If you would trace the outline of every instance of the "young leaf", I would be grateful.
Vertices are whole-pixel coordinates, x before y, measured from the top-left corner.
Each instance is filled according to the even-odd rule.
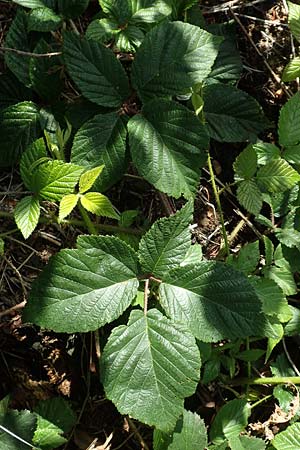
[[[12,23],[6,36],[5,43],[5,47],[11,48],[22,51],[30,52],[30,48],[28,39],[27,28],[27,22],[28,20],[27,15],[22,8],[18,8],[16,15]],[[25,55],[20,55],[15,52],[5,52],[4,60],[7,66],[14,74],[25,86],[30,87],[31,82],[29,76],[29,65],[30,57]]]
[[[289,8],[288,20],[291,31],[293,35],[296,39],[298,41],[300,41],[300,5],[296,4],[292,1],[288,1],[288,10]]]
[[[227,85],[220,83],[214,83],[207,85],[203,88],[204,112],[207,122],[210,136],[216,140],[222,142],[240,142],[249,140],[251,141],[256,140],[258,134],[270,125],[265,117],[261,108],[254,98],[233,86]]]
[[[71,156],[71,161],[84,167],[88,170],[104,164],[104,169],[99,178],[95,182],[94,188],[99,191],[103,191],[119,180],[123,174],[127,166],[126,145],[126,138],[127,132],[123,121],[117,113],[111,113],[107,114],[99,114],[94,117],[83,125],[76,134],[74,139]]]
[[[89,0],[57,0],[59,12],[66,18],[75,18],[79,16],[85,11],[88,6],[89,2]]]
[[[41,138],[32,143],[26,150],[22,155],[20,162],[20,171],[22,180],[28,190],[33,190],[32,177],[32,173],[34,165],[38,160],[46,160],[47,156],[47,152],[45,144],[43,138]]]
[[[24,238],[27,239],[32,233],[37,226],[40,214],[40,206],[39,201],[36,197],[28,196],[23,198],[18,202],[16,207],[14,211],[14,216],[16,223]]]
[[[242,180],[244,179],[249,180],[255,175],[257,168],[257,155],[252,145],[249,145],[238,155],[233,165],[236,180]]]
[[[272,439],[272,444],[275,449],[280,450],[295,450],[299,448],[300,448],[300,423],[298,422],[287,427],[287,429],[277,434],[273,440]]]
[[[204,261],[195,265],[183,266],[171,271],[165,277],[159,288],[161,304],[170,318],[174,321],[184,323],[199,340],[206,342],[215,342],[221,339],[243,337],[254,335],[262,335],[265,321],[261,312],[261,303],[249,281],[243,274],[222,263],[208,261]]]
[[[258,215],[261,209],[263,204],[261,191],[259,189],[257,185],[254,181],[250,180],[246,180],[239,183],[237,190],[237,197],[239,202],[246,210],[255,215]]]
[[[295,57],[288,63],[284,69],[282,76],[282,80],[283,82],[287,82],[295,80],[296,78],[300,76],[300,57]],[[300,31],[300,21],[299,23],[299,33]],[[299,21],[300,19],[300,13],[299,15]]]
[[[39,278],[33,285],[30,297],[24,311],[23,319],[58,332],[67,332],[67,333],[92,331],[118,318],[131,303],[137,293],[138,283],[136,276],[138,270],[136,254],[129,246],[117,238],[100,236],[102,237],[89,237],[79,240],[78,249],[63,250],[53,257]]]
[[[191,246],[191,235],[188,226],[192,222],[193,209],[193,205],[190,200],[182,209],[172,216],[156,221],[149,231],[141,238],[139,249],[139,257],[143,271],[151,273],[158,278],[162,277],[172,269],[178,266],[183,260],[188,250]]]
[[[119,219],[119,214],[117,213],[109,199],[104,195],[97,192],[89,192],[80,196],[80,201],[83,207],[90,212],[99,216],[108,217],[114,219]]]
[[[62,220],[69,215],[76,206],[79,198],[78,194],[70,194],[63,196],[60,202],[59,209],[59,220]]]
[[[79,193],[82,194],[91,189],[93,185],[103,170],[104,166],[105,165],[101,165],[94,168],[90,170],[88,170],[81,175],[79,182]]]
[[[38,166],[33,172],[31,185],[34,192],[39,194],[41,198],[51,201],[60,201],[64,195],[73,193],[74,188],[78,182],[81,174],[83,170],[82,167],[69,163],[65,163],[59,160],[51,160]]]
[[[55,13],[52,9],[45,7],[40,8],[36,8],[32,10],[29,16],[28,21],[28,31],[47,32],[57,30],[62,24],[62,18]]]
[[[113,402],[122,414],[127,414],[149,425],[153,425],[163,431],[169,431],[174,427],[178,418],[183,412],[183,402],[184,398],[193,394],[196,388],[199,377],[200,367],[200,354],[193,336],[182,325],[173,323],[165,317],[156,309],[152,309],[145,315],[141,310],[135,310],[131,313],[128,325],[123,325],[114,329],[104,349],[101,360],[101,371],[103,383],[107,397]]]
[[[154,450],[189,450],[194,449],[201,450],[205,450],[207,443],[207,434],[204,422],[196,413],[184,410],[183,416],[180,417],[177,422],[174,430],[171,436],[156,429],[154,431],[153,438],[154,446]],[[169,441],[169,445],[164,444]]]
[[[0,442],[1,450],[28,450],[31,443],[36,423],[36,419],[35,415],[26,410],[22,411],[9,410],[4,417],[1,417],[1,425],[10,431],[21,439],[27,443],[25,443],[17,439],[0,428]]]
[[[194,196],[199,182],[200,174],[200,169],[205,164],[207,157],[204,150],[208,145],[208,136],[205,128],[193,113],[183,106],[172,101],[160,100],[153,100],[144,106],[142,113],[131,118],[128,124],[130,148],[133,161],[141,175],[158,189],[177,198],[183,195],[186,199]]]
[[[11,106],[0,112],[0,125],[1,129],[0,140],[0,166],[8,166],[14,164],[18,159],[20,155],[38,136],[40,132],[39,113],[38,107],[33,102],[22,102]]]
[[[298,91],[293,97],[289,99],[281,109],[280,114],[278,126],[279,141],[280,145],[286,147],[296,145],[300,143],[300,129],[298,125],[300,121],[300,94]],[[300,8],[300,4],[296,6]]]
[[[296,183],[300,181],[300,176],[298,172],[283,159],[279,158],[271,161],[264,166],[260,168],[257,174],[257,181],[259,186],[264,190],[276,193],[277,192],[283,192],[293,187]]]
[[[97,19],[91,22],[88,27],[85,35],[87,39],[92,39],[100,43],[108,41],[121,32],[122,31],[118,28],[118,24],[115,20],[108,18],[104,18],[102,19]]]
[[[197,27],[187,23],[177,22],[164,22],[164,23],[152,29],[146,36],[142,44],[138,50],[132,68],[132,79],[134,85],[143,101],[155,96],[163,97],[182,93],[196,84],[201,82],[208,76],[218,52],[218,48],[223,38],[211,35],[211,34]],[[159,42],[159,46],[155,44]]]
[[[248,423],[248,418],[251,413],[250,405],[248,404],[247,400],[241,399],[236,399],[228,402],[219,410],[217,414],[211,427],[210,434],[211,440],[215,443],[221,443],[225,438],[229,439],[238,436],[240,432],[244,430]]]
[[[88,40],[80,37],[73,33],[64,33],[64,57],[68,71],[75,83],[82,92],[83,95],[91,101],[101,106],[120,107],[122,103],[130,94],[127,76],[124,69],[111,50],[92,40]]]

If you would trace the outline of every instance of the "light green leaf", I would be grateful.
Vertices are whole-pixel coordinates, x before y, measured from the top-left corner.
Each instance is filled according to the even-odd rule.
[[[21,6],[34,9],[35,8],[40,8],[45,7],[43,0],[13,0],[13,3],[17,4]]]
[[[78,194],[69,194],[63,196],[60,202],[59,209],[59,218],[60,222],[62,220],[69,215],[76,206],[79,198]]]
[[[221,339],[243,337],[263,334],[264,318],[261,312],[261,303],[249,281],[243,274],[222,263],[209,261],[204,261],[195,265],[180,267],[171,271],[165,277],[159,288],[161,304],[170,318],[174,321],[184,323],[199,340],[206,342],[215,342]]]
[[[290,146],[296,145],[300,143],[300,129],[299,125],[300,121],[300,94],[298,91],[293,97],[289,99],[281,109],[280,114],[278,126],[279,141],[280,145],[285,147]],[[300,4],[298,7],[300,8]]]
[[[156,96],[162,97],[170,95],[180,94],[206,78],[211,69],[218,52],[218,47],[223,38],[214,36],[203,30],[187,23],[177,22],[166,22],[153,28],[146,36],[136,55],[132,68],[132,78],[134,86],[143,100]],[[159,46],[155,44],[159,42]]]
[[[74,33],[64,33],[64,59],[66,63],[68,71],[75,83],[82,92],[83,95],[91,101],[102,106],[117,107],[121,106],[122,102],[130,95],[128,81],[124,68],[111,50],[92,40],[81,38]]]
[[[300,334],[300,310],[297,308],[290,305],[289,306],[292,317],[289,322],[285,325],[284,332],[285,336],[295,336]]]
[[[82,167],[69,163],[65,163],[59,160],[52,160],[39,165],[33,172],[31,185],[34,192],[39,194],[41,198],[51,201],[60,201],[64,195],[73,193],[74,188],[78,182],[81,174],[83,170]]]
[[[260,257],[259,244],[259,240],[254,242],[245,244],[239,251],[238,255],[235,256],[230,254],[226,261],[228,265],[229,264],[234,268],[248,275],[252,273],[256,268],[258,264]]]
[[[280,156],[280,151],[278,147],[276,145],[268,143],[262,142],[258,142],[252,145],[252,146],[255,151],[257,155],[257,161],[258,165],[264,165],[274,159],[278,159]]]
[[[46,160],[47,156],[47,152],[44,140],[45,139],[41,138],[32,143],[26,150],[22,155],[20,162],[20,171],[23,182],[28,190],[33,190],[32,177],[33,169],[35,164],[40,160]]]
[[[243,435],[239,436],[235,436],[230,438],[228,443],[230,447],[231,450],[265,450],[266,448],[266,443],[261,439],[254,437],[246,435]]]
[[[29,299],[24,311],[23,319],[37,324],[43,327],[52,329],[58,332],[85,332],[94,330],[118,318],[131,303],[137,293],[138,283],[136,276],[138,271],[136,254],[130,247],[117,238],[105,236],[97,237],[88,236],[78,240],[78,249],[63,250],[53,257],[38,279],[33,285]]]
[[[117,34],[121,31],[118,27],[118,23],[114,20],[109,18],[105,18],[101,19],[97,19],[91,22],[88,27],[85,34],[87,39],[92,39],[100,43],[105,42],[113,38]]]
[[[235,178],[237,181],[245,179],[249,180],[255,175],[257,168],[257,155],[255,150],[252,145],[249,145],[238,155],[233,165],[235,173]]]
[[[168,0],[139,0],[138,2],[134,0],[116,0],[112,2],[111,0],[99,0],[103,11],[113,17],[115,21],[117,21],[119,25],[123,25],[128,22],[131,24],[134,23],[158,23],[162,19],[171,14],[172,10]]]
[[[83,194],[84,193],[90,189],[91,189],[93,185],[99,176],[102,172],[105,165],[101,165],[89,170],[88,170],[81,175],[79,182],[79,193]]]
[[[107,217],[119,220],[119,214],[117,213],[109,199],[104,195],[97,192],[89,192],[80,196],[80,201],[83,207],[90,212],[99,216]]]
[[[286,267],[279,267],[273,266],[265,272],[265,276],[272,280],[274,280],[282,290],[284,294],[288,296],[293,295],[297,293],[297,287],[295,283],[294,277],[292,273],[290,268]]]
[[[17,161],[20,155],[38,136],[40,132],[39,115],[39,111],[36,105],[31,102],[22,102],[8,107],[0,112],[0,126],[1,130],[0,139],[0,167],[12,165]]]
[[[176,198],[182,196],[189,198],[195,195],[200,177],[200,169],[205,164],[207,156],[204,150],[208,145],[208,136],[205,128],[191,111],[179,104],[171,101],[161,100],[153,100],[145,105],[141,113],[131,118],[128,124],[130,148],[133,161],[139,172],[144,178],[158,189]]]
[[[28,31],[49,32],[53,30],[57,30],[62,24],[62,18],[55,13],[52,9],[44,7],[36,8],[32,10],[28,18]]]
[[[121,414],[128,414],[142,422],[155,427],[163,431],[169,431],[174,427],[178,418],[183,412],[183,400],[194,393],[197,385],[200,373],[200,354],[194,338],[186,328],[181,325],[173,323],[165,317],[156,309],[152,309],[145,315],[141,310],[135,310],[131,313],[128,325],[123,325],[114,329],[104,349],[101,360],[101,368],[102,380],[107,397],[114,403]]]
[[[292,164],[300,164],[300,144],[292,146],[290,146],[286,147],[282,154],[282,157],[287,161]]]
[[[283,159],[279,158],[271,161],[264,166],[259,169],[257,175],[257,182],[261,189],[275,193],[279,192],[283,192],[293,187],[296,183],[300,181],[300,176],[298,172]]]
[[[294,57],[286,66],[284,69],[282,76],[282,80],[283,82],[287,82],[295,80],[296,78],[300,76],[300,57]],[[300,32],[300,13],[299,15],[299,34]],[[300,33],[299,36],[300,38]]]
[[[221,142],[239,142],[256,140],[258,134],[270,125],[263,113],[262,109],[255,99],[250,96],[245,92],[238,89],[234,86],[227,85],[220,83],[213,83],[203,87],[204,112],[210,135],[214,139]]]
[[[1,417],[0,426],[4,427],[21,439],[25,440],[27,444],[10,435],[1,428],[0,429],[0,444],[1,450],[27,450],[30,448],[28,444],[31,444],[32,438],[36,423],[35,415],[26,410],[22,411],[9,410],[4,417]]]
[[[278,450],[298,450],[300,447],[300,423],[298,422],[291,425],[285,430],[277,434],[273,440],[272,441],[272,445]]]
[[[23,198],[18,202],[16,207],[14,211],[14,216],[16,223],[24,238],[27,239],[32,233],[36,227],[38,223],[40,214],[40,206],[39,201],[36,197],[28,196]]]
[[[136,50],[141,44],[144,38],[144,34],[141,29],[133,25],[129,25],[126,29],[120,31],[120,33],[115,36],[115,47],[121,51],[126,52],[135,52]]]
[[[248,417],[250,416],[251,412],[250,406],[247,402],[247,400],[241,399],[236,399],[228,402],[219,410],[217,414],[211,427],[210,434],[211,440],[215,443],[221,443],[225,438],[229,439],[238,436],[240,432],[244,430],[248,423]]]
[[[5,39],[5,47],[11,48],[22,51],[30,52],[30,48],[29,43],[27,29],[28,18],[26,13],[22,8],[18,8],[16,15],[12,23],[9,28],[8,32]],[[21,55],[15,52],[5,52],[4,58],[7,66],[14,74],[25,86],[30,87],[31,83],[29,76],[29,65],[30,57],[25,55]]]
[[[203,258],[203,254],[201,245],[196,243],[192,245],[191,245],[183,259],[180,264],[180,266],[184,266],[186,265],[199,263]]]
[[[296,39],[298,41],[300,41],[300,5],[293,3],[295,2],[288,1],[288,6],[289,12],[288,17],[288,21],[291,31],[293,35]]]
[[[126,138],[127,132],[123,121],[117,113],[110,113],[108,114],[98,114],[81,127],[75,136],[71,154],[71,161],[84,167],[90,169],[103,165],[105,165],[100,177],[96,179],[94,187],[96,190],[103,191],[119,180],[125,171],[127,165],[126,146]]]
[[[189,450],[193,449],[201,450],[205,450],[207,443],[207,434],[204,422],[196,413],[184,410],[183,416],[180,417],[177,422],[174,430],[171,435],[162,432],[156,429],[154,430],[153,439],[153,444],[154,450]]]
[[[193,212],[193,203],[190,201],[180,210],[175,214],[167,218],[163,218],[155,222],[151,229],[141,238],[139,249],[139,257],[143,271],[147,273],[150,273],[159,278],[162,277],[172,269],[178,266],[183,260],[187,252],[191,246],[191,234],[188,226],[192,220]]]
[[[88,6],[89,2],[89,0],[57,0],[58,8],[60,13],[66,18],[75,18],[79,16],[85,11]]]
[[[258,215],[261,209],[263,204],[261,191],[259,189],[257,185],[254,181],[250,180],[246,180],[239,183],[237,190],[237,197],[240,204],[248,211],[256,216]]]
[[[37,416],[37,427],[34,433],[33,443],[44,450],[51,450],[55,449],[67,441],[61,434],[69,432],[76,422],[76,417],[68,402],[62,398],[58,397],[42,401],[41,400],[34,409],[34,411]]]

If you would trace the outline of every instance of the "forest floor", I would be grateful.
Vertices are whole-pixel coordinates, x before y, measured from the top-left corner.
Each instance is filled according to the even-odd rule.
[[[60,393],[70,399],[78,417],[78,423],[65,450],[86,449],[94,439],[98,438],[96,449],[105,449],[100,446],[113,432],[112,450],[146,448],[141,445],[142,439],[151,448],[152,430],[138,424],[136,430],[116,410],[112,403],[105,399],[97,373],[97,362],[92,334],[80,335],[68,335],[42,331],[37,327],[22,323],[21,313],[33,281],[54,254],[64,247],[73,247],[77,237],[83,230],[73,226],[40,225],[28,240],[24,240],[12,220],[0,219],[0,233],[6,233],[4,255],[0,256],[0,399],[10,393],[12,407],[20,409],[32,407],[37,400],[50,398]],[[231,20],[236,22],[236,33],[245,71],[238,85],[259,101],[269,119],[276,124],[280,108],[287,100],[287,93],[280,81],[282,70],[295,50],[287,22],[287,1],[241,0],[226,1],[216,0],[200,1],[207,23],[220,23]],[[179,204],[166,199],[145,182],[127,178],[115,187],[110,194],[116,206],[121,205],[120,209],[140,209],[142,226],[178,208]],[[197,199],[195,217],[195,238],[203,245],[206,258],[213,258],[220,244],[219,222],[210,205],[214,201],[209,182],[209,177],[204,170],[201,190]],[[200,387],[190,402],[209,425],[218,408],[223,402],[223,391],[217,384]],[[20,198],[24,195],[24,188],[17,171],[3,171],[0,175],[0,210],[11,212]],[[220,184],[232,181],[232,163],[243,147],[237,144],[214,144],[212,150],[216,170]],[[233,229],[241,217],[236,200],[229,196],[222,199],[229,231]],[[15,12],[14,5],[0,2],[0,44],[2,44]],[[246,226],[235,241],[235,246],[255,239],[255,231]],[[97,9],[96,2],[92,2],[86,17],[91,17]],[[260,413],[260,420],[270,412],[266,403]],[[264,137],[270,142],[277,140],[271,131]],[[0,71],[4,69],[3,56],[0,52]],[[78,24],[79,29],[85,26],[83,18]],[[47,208],[55,208],[50,203]]]

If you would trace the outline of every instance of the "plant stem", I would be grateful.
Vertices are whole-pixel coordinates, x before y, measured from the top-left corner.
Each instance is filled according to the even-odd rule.
[[[224,247],[225,255],[228,256],[230,252],[228,240],[224,221],[224,218],[221,205],[220,200],[218,189],[216,185],[215,180],[213,169],[211,161],[211,157],[208,151],[208,166],[210,174],[212,186],[213,190],[219,215],[221,224],[223,237],[224,241]]]
[[[282,384],[292,384],[299,385],[300,383],[300,377],[296,376],[294,377],[267,377],[248,379],[250,378],[242,378],[233,380],[229,382],[228,383],[228,384],[233,385],[240,385],[240,386],[245,384],[252,385],[262,385],[269,384],[273,385]]]
[[[6,232],[0,233],[0,238],[2,238],[10,235],[15,233],[19,231],[18,228],[15,228]]]
[[[145,232],[136,228],[132,228],[120,227],[115,225],[101,224],[93,224],[97,231],[103,231],[109,233],[125,233],[140,236]],[[74,226],[86,228],[86,224],[83,220],[75,219],[66,219],[59,221],[57,216],[45,217],[39,217],[39,223],[48,224],[48,225],[55,224]],[[0,211],[0,217],[6,218],[14,220],[14,212]]]
[[[247,361],[247,375],[249,379],[251,376],[251,362],[249,361]],[[249,338],[246,338],[246,350],[249,351],[250,349],[250,345]],[[249,384],[247,384],[246,387],[246,394],[248,397],[249,388]]]
[[[81,215],[86,226],[86,227],[91,235],[98,235],[97,230],[90,218],[89,215],[82,205],[78,201],[78,207]]]
[[[149,285],[149,281],[150,281],[148,277],[145,281],[144,292],[144,315],[147,315],[148,301],[148,295]]]
[[[264,402],[270,398],[274,396],[271,394],[272,395],[268,395],[259,400],[251,405],[251,409],[253,409],[257,406]]]

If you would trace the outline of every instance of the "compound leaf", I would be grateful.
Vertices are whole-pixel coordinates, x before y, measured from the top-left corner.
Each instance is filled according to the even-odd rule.
[[[219,45],[222,41],[222,37],[214,36],[196,26],[187,23],[177,22],[166,22],[153,28],[146,36],[142,44],[138,50],[132,68],[132,75],[133,83],[142,99],[148,99],[154,96],[166,96],[180,94],[198,83],[201,83],[209,74],[218,52]]]
[[[290,166],[288,162],[281,158],[279,158],[271,161],[264,166],[260,168],[257,174],[257,181],[259,186],[264,190],[276,193],[285,191],[292,188],[296,183],[300,181],[300,176],[298,172]]]
[[[71,155],[71,161],[88,169],[92,169],[101,165],[105,165],[100,177],[95,180],[94,188],[99,191],[103,191],[119,180],[123,174],[127,166],[126,143],[127,130],[122,119],[117,113],[110,113],[108,114],[98,114],[83,125],[76,134],[74,140]]]
[[[105,165],[101,165],[89,170],[88,170],[81,175],[79,182],[79,192],[82,194],[91,189],[93,185],[103,170],[104,166]]]
[[[104,349],[101,361],[102,380],[107,396],[116,406],[122,414],[128,414],[146,424],[153,425],[162,431],[168,431],[174,427],[178,418],[183,412],[183,402],[184,398],[193,394],[196,388],[199,377],[200,367],[200,355],[194,338],[186,328],[179,324],[172,323],[156,309],[152,309],[145,315],[141,310],[136,310],[131,313],[128,325],[123,325],[114,329]]]
[[[64,57],[68,71],[75,83],[82,92],[83,95],[91,101],[101,106],[115,107],[119,107],[122,103],[129,95],[129,89],[128,80],[124,69],[111,50],[92,40],[81,38],[73,33],[64,33]]]
[[[78,249],[71,249],[63,250],[53,257],[39,278],[33,285],[30,297],[24,312],[24,320],[29,321],[58,332],[85,332],[94,330],[118,318],[131,303],[137,293],[138,285],[136,274],[138,270],[137,263],[137,256],[129,246],[117,238],[105,236],[89,236],[78,240]]]
[[[192,220],[193,208],[191,200],[182,209],[172,216],[156,221],[149,231],[141,238],[139,249],[139,256],[142,268],[146,272],[152,273],[155,276],[160,278],[171,269],[179,265],[183,260],[188,250],[191,246],[191,235],[188,226]]]
[[[159,288],[161,304],[168,315],[173,321],[184,323],[197,338],[205,342],[215,342],[221,339],[243,337],[262,334],[265,320],[260,312],[262,307],[261,303],[253,288],[245,275],[222,263],[209,261],[204,261],[197,264],[183,266],[170,271],[165,277]]]
[[[208,136],[205,128],[191,111],[179,104],[172,101],[160,100],[153,100],[144,106],[142,113],[131,118],[128,124],[130,148],[133,161],[141,175],[158,189],[176,198],[182,196],[189,198],[195,195],[200,177],[200,168],[204,166],[207,156],[204,150],[208,145]]]
[[[37,226],[40,214],[40,206],[39,201],[36,197],[28,196],[23,198],[18,202],[14,211],[14,216],[16,223],[24,238],[27,239],[31,234]]]

